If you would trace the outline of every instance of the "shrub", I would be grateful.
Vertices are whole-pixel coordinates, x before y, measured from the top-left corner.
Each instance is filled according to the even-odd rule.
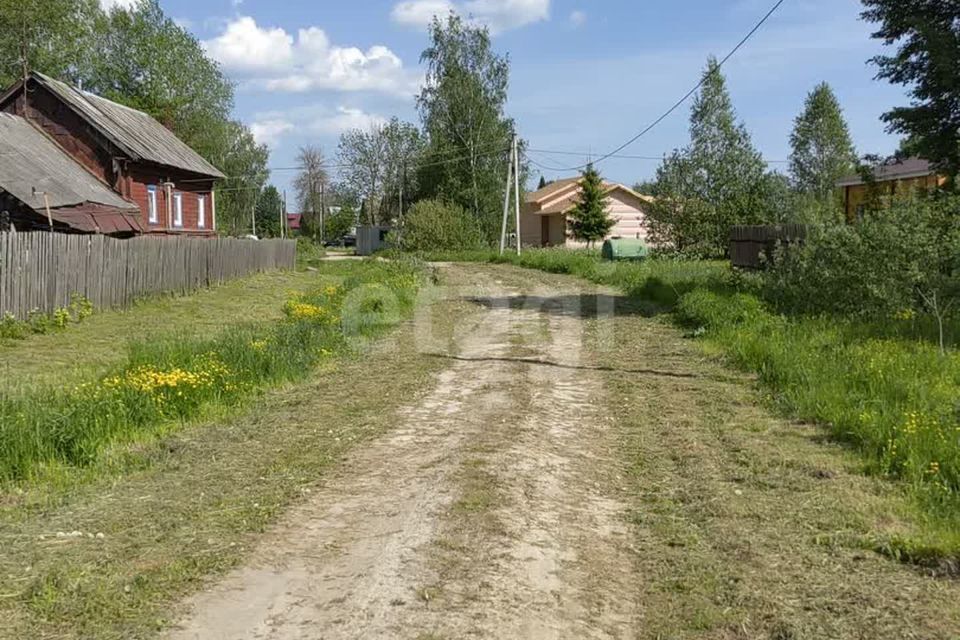
[[[766,274],[764,296],[785,312],[809,314],[828,313],[866,317],[892,317],[905,312],[934,311],[934,298],[943,303],[957,295],[955,283],[960,274],[960,199],[954,197],[922,198],[903,199],[891,207],[872,212],[856,225],[832,224],[814,227],[805,244],[779,250],[776,263]]]
[[[404,217],[401,232],[389,242],[403,251],[418,253],[437,251],[453,251],[474,250],[483,248],[485,244],[480,226],[477,220],[458,205],[435,200],[424,200],[415,204]]]

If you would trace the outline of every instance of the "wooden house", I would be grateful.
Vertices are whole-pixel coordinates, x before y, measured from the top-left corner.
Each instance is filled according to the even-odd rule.
[[[131,207],[112,206],[115,210],[134,211],[133,220],[128,212],[118,217],[117,211],[105,212],[103,202],[93,200],[51,207],[51,216],[61,225],[78,232],[108,233],[113,235],[162,234],[213,235],[216,230],[215,184],[224,175],[151,116],[34,72],[0,96],[0,111],[17,117],[27,123],[80,166],[101,185],[111,191]],[[19,201],[21,209],[46,215],[46,203],[41,207],[37,198],[25,203],[4,185],[5,174],[0,174],[0,189],[8,200]],[[51,175],[45,175],[43,166],[36,166],[31,174],[21,177],[19,192],[23,195],[22,185],[48,180],[48,188],[31,188],[31,191],[54,191]],[[29,155],[32,147],[23,142],[16,151],[21,156]],[[87,215],[70,215],[64,207],[84,210]],[[18,125],[22,135],[29,134]],[[82,194],[74,193],[68,200]]]
[[[568,236],[567,223],[569,215],[578,202],[582,177],[554,181],[539,190],[527,194],[521,209],[521,241],[524,246],[579,246]],[[645,219],[645,210],[654,199],[638,193],[623,184],[604,182],[608,214],[613,218],[615,224],[607,238],[625,238],[646,240]]]
[[[924,189],[935,189],[946,182],[946,178],[938,174],[928,161],[914,157],[901,160],[890,161],[873,168],[870,176],[852,175],[838,181],[837,186],[842,192],[844,211],[848,222],[854,222],[859,218],[864,208],[872,198],[890,198]]]

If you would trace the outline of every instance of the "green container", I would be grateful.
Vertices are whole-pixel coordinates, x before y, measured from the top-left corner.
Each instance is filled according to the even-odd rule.
[[[638,239],[631,239],[618,238],[605,241],[602,247],[602,256],[604,260],[629,260],[638,261],[646,259],[649,254],[649,249],[643,241]]]

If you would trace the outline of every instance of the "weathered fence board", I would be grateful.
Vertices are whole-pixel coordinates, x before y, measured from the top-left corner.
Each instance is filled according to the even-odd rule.
[[[73,293],[84,295],[98,308],[122,307],[145,295],[166,292],[184,293],[256,272],[295,267],[296,243],[288,240],[244,240],[228,238],[207,239],[182,237],[142,238],[120,240],[98,235],[71,235],[36,232],[32,233],[0,233],[0,316],[8,312],[23,320],[34,308],[48,313],[67,305]]]
[[[739,268],[756,269],[760,268],[773,261],[776,245],[803,242],[807,235],[807,227],[798,224],[776,225],[736,226],[731,228],[730,239],[730,252],[732,265]]]

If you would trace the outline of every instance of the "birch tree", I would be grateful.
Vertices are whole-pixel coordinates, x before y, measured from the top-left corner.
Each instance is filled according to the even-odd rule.
[[[420,177],[424,196],[445,199],[461,205],[477,219],[489,241],[497,237],[505,171],[505,154],[515,130],[514,122],[505,115],[509,75],[509,59],[493,52],[488,29],[468,24],[452,12],[444,21],[435,17],[430,28],[430,44],[420,57],[426,68],[426,81],[417,101],[425,132],[429,140]]]

